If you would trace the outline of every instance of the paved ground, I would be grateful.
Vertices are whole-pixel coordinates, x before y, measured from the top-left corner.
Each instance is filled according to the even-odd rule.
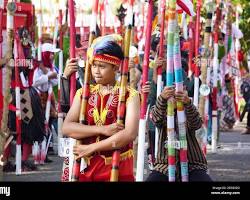
[[[245,125],[245,121],[237,124],[234,130],[226,131],[221,133],[220,138],[220,148],[218,148],[216,153],[211,153],[211,151],[208,147],[207,157],[209,169],[209,173],[214,181],[225,181],[229,182],[244,181],[250,182],[250,135],[241,135],[240,132],[244,130]],[[54,155],[49,157],[54,161],[50,163],[43,166],[39,166],[39,170],[32,172],[26,172],[21,175],[17,176],[13,173],[4,173],[4,181],[47,181],[51,182],[60,181],[60,178],[62,166],[62,158]],[[146,165],[145,174],[145,179],[149,172],[149,171]]]

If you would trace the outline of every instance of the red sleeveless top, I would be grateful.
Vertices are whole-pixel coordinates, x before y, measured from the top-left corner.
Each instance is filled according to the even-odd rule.
[[[87,107],[86,112],[87,110],[86,117],[88,126],[89,125],[96,125],[98,126],[109,125],[116,122],[117,120],[117,112],[119,96],[119,83],[116,83],[116,84],[113,88],[108,91],[112,91],[111,92],[103,96],[100,92],[100,85],[90,85],[90,96],[88,100]],[[109,137],[100,134],[99,136],[95,136],[82,139],[82,144],[89,144],[97,142],[107,138]],[[139,94],[136,90],[129,87],[127,87],[126,98],[126,105],[135,95],[139,95]],[[131,143],[120,149],[121,154],[122,153],[128,151],[130,148],[131,150],[133,146]],[[103,156],[108,157],[112,156],[113,150],[109,151],[107,151],[99,152],[100,155],[105,155]],[[76,94],[80,99],[82,94],[82,89],[79,89]]]

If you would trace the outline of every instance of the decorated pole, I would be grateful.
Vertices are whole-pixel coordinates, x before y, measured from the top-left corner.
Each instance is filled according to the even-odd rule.
[[[196,21],[195,38],[195,55],[196,57],[199,55],[199,51],[200,29],[200,18],[201,4],[201,0],[197,0],[197,10]],[[196,63],[195,67],[195,71],[194,86],[194,98],[193,102],[196,107],[198,107],[199,99],[199,67]]]
[[[187,149],[186,128],[186,118],[184,110],[184,106],[182,102],[178,101],[176,102],[177,106],[177,110],[178,126],[179,133],[180,149],[180,156],[181,174],[181,178],[182,182],[188,182],[188,170]],[[174,37],[174,47],[173,51],[174,55],[173,54],[174,60],[174,68],[175,78],[176,92],[183,92],[183,77],[181,61],[180,45],[179,32],[179,28],[176,19],[176,29]]]
[[[234,99],[235,113],[238,120],[239,118],[238,104],[239,100],[239,92],[238,94],[239,88],[239,78],[236,74],[234,81]],[[240,49],[240,42],[238,37],[236,37],[235,42],[235,56],[236,66],[238,73],[240,70],[240,65],[238,56],[238,52]],[[240,5],[238,4],[236,7],[236,20],[235,24],[237,29],[239,29],[239,9]],[[239,72],[238,74],[240,74]]]
[[[14,57],[15,63],[14,61],[15,71],[15,87],[16,113],[16,133],[17,137],[16,142],[16,175],[20,175],[22,170],[21,165],[21,159],[22,155],[21,150],[21,107],[20,88],[20,77],[17,62],[18,56],[18,52],[17,39],[15,39],[14,42]]]
[[[167,54],[167,59],[166,80],[166,86],[171,87],[173,86],[174,72],[174,56],[173,58],[174,50],[174,39],[176,28],[176,0],[171,0],[167,3],[169,3],[168,8],[168,23]],[[174,109],[174,101],[173,97],[172,97],[168,99],[167,104],[167,131],[168,139],[167,143],[168,159],[168,174],[169,182],[174,182],[175,180],[175,173],[176,171],[175,160],[176,153],[175,155],[175,150],[174,146],[175,136]]]
[[[160,34],[159,51],[159,57],[163,58],[164,54],[164,36],[165,22],[165,18],[166,2],[165,0],[161,0],[161,3],[159,4],[160,8]],[[160,94],[162,90],[162,66],[159,66],[157,69],[157,99]],[[157,127],[155,130],[155,154],[154,156],[156,159],[158,151],[158,147],[159,133]]]
[[[204,127],[205,131],[204,129],[205,134],[207,132],[208,118],[208,106],[209,100],[208,96],[210,92],[210,88],[208,83],[210,80],[209,78],[209,81],[207,75],[209,71],[209,75],[210,74],[209,61],[211,53],[210,50],[209,46],[211,35],[211,26],[213,13],[215,8],[214,7],[214,3],[212,1],[206,2],[207,10],[206,21],[204,39],[204,44],[205,48],[201,61],[201,80],[202,84],[199,91],[200,92],[199,111],[200,114],[203,119],[204,123],[203,129]],[[200,145],[203,151],[204,155],[206,155],[206,146],[207,136],[208,135],[204,134],[202,139],[201,137]]]
[[[75,58],[76,35],[75,22],[75,15],[74,0],[68,0],[68,6],[70,29],[70,48],[69,55],[70,59]],[[70,171],[69,172],[69,179],[70,181],[78,181],[78,179],[76,180],[75,179],[74,177],[76,176],[75,172],[78,171],[80,172],[80,163],[75,163],[74,155],[72,154],[70,154],[69,161],[69,169],[74,169]],[[70,105],[72,105],[74,97],[76,90],[76,75],[74,72],[70,77]],[[72,138],[70,138],[70,144],[74,144],[76,140]],[[79,170],[76,169],[79,168]],[[78,176],[79,178],[79,173]]]
[[[215,23],[214,36],[214,49],[213,68],[213,82],[212,101],[212,152],[215,153],[216,151],[217,142],[218,126],[217,119],[218,115],[217,106],[217,95],[218,91],[217,90],[218,72],[219,63],[218,56],[218,48],[219,30],[219,24],[221,16],[220,2],[217,0],[216,19]]]
[[[142,97],[141,107],[140,114],[139,132],[138,141],[138,149],[137,162],[136,177],[136,181],[143,181],[144,167],[144,149],[145,141],[146,121],[147,100],[148,94],[143,92]],[[148,79],[149,55],[150,53],[150,47],[151,35],[152,27],[153,7],[153,0],[149,0],[148,3],[147,24],[146,28],[145,47],[144,55],[143,68],[142,80],[143,86],[147,84],[146,83]]]
[[[87,124],[86,117],[86,111],[87,103],[89,96],[90,73],[91,67],[87,57],[84,78],[84,83],[82,89],[83,93],[82,94],[81,107],[79,121],[83,124]],[[98,10],[98,6],[99,0],[95,0],[93,3],[92,12],[92,16],[90,26],[89,42],[89,46],[91,45],[96,33],[97,16]],[[81,159],[76,160],[76,156],[74,156],[74,161],[73,166],[72,177],[71,181],[73,181],[75,182],[79,180],[80,170]],[[77,144],[80,144],[80,141],[76,141]]]
[[[5,81],[4,95],[3,102],[3,112],[1,124],[0,139],[0,153],[2,154],[5,141],[9,134],[8,132],[8,128],[7,123],[8,125],[9,104],[11,96],[10,92],[10,88],[12,72],[12,66],[9,66],[7,63],[5,70],[5,76],[6,74]],[[14,14],[16,11],[16,4],[10,0],[9,0],[7,6],[7,28],[6,26],[7,34],[7,53],[12,55],[13,50],[12,45],[13,41],[13,37],[14,21],[13,23],[14,18]]]
[[[74,0],[68,0],[68,5],[69,13],[70,19],[69,17],[70,23],[70,56],[69,54],[70,59],[75,58],[75,51],[76,37],[75,32],[76,34],[75,23],[75,15],[74,4]],[[79,177],[80,167],[80,162],[75,162],[75,156],[71,155],[70,154],[69,161],[69,169],[71,169],[71,166],[73,171],[71,171],[69,173],[69,181],[78,181]],[[70,77],[70,105],[72,105],[74,97],[76,90],[76,75],[74,72]],[[73,143],[77,140],[70,138],[71,143]]]
[[[75,58],[75,51],[76,37],[75,20],[74,4],[74,0],[68,0],[69,9],[70,21],[70,58]],[[76,75],[74,72],[70,77],[70,104],[74,103],[73,102],[74,97],[76,90]]]
[[[128,83],[128,74],[129,56],[129,52],[131,41],[131,35],[133,19],[133,1],[135,0],[129,0],[129,4],[127,16],[126,26],[127,26],[125,34],[124,43],[124,59],[122,67],[121,80],[119,94],[118,106],[117,111],[117,123],[120,124],[125,124],[125,120],[126,102],[126,90]],[[110,181],[114,182],[119,180],[119,166],[120,154],[119,150],[115,150],[113,154],[112,159],[112,165]]]
[[[62,156],[61,147],[60,142],[61,137],[62,139],[62,130],[63,118],[63,114],[61,108],[60,99],[61,95],[61,82],[60,78],[58,80],[58,155],[61,156]],[[63,40],[62,23],[62,10],[60,6],[59,13],[59,25],[60,29],[59,36],[59,48],[62,50],[59,53],[59,77],[60,77],[62,76],[63,70]]]
[[[210,3],[207,3],[207,15],[205,29],[204,39],[204,43],[205,49],[203,57],[201,64],[201,80],[202,84],[200,88],[200,94],[199,108],[199,112],[202,118],[204,119],[206,117],[204,116],[205,108],[204,110],[206,97],[208,95],[206,91],[208,90],[209,92],[209,89],[206,83],[207,75],[207,67],[208,65],[207,60],[208,60],[210,55],[209,46],[211,31],[211,27],[213,12],[214,9],[212,8],[214,7],[212,2],[208,2]]]

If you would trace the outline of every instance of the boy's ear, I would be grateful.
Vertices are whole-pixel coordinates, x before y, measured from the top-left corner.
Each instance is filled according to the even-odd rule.
[[[112,65],[113,67],[113,71],[117,72],[118,71],[118,67],[114,65]]]

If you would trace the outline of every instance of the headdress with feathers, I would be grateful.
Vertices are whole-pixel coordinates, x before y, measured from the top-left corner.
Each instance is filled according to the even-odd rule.
[[[120,35],[116,34],[110,34],[112,35],[108,35],[96,38],[93,42],[87,53],[90,64],[93,64],[94,61],[100,61],[108,63],[119,67],[124,57],[123,52],[120,45],[122,41],[122,37]]]

